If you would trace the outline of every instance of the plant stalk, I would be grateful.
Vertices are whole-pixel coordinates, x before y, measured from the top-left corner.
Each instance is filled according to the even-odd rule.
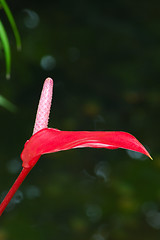
[[[32,167],[28,168],[23,168],[20,173],[19,175],[12,186],[7,194],[0,205],[0,216],[1,216],[7,206],[15,193],[18,189],[26,177],[29,173],[31,171]]]

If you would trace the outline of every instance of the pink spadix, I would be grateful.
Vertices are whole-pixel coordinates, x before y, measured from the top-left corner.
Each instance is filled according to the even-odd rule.
[[[67,150],[75,148],[91,147],[94,148],[104,148],[113,149],[122,148],[142,153],[146,155],[152,159],[149,153],[139,141],[132,135],[128,133],[119,131],[69,131],[61,131],[57,129],[47,128],[52,98],[53,86],[53,81],[51,78],[47,78],[44,83],[41,95],[37,112],[35,124],[33,132],[33,136],[26,142],[23,150],[21,154],[21,158],[23,162],[22,166],[23,166],[22,170],[6,196],[2,202],[0,206],[0,215],[1,215],[10,201],[17,190],[28,174],[37,162],[42,154]]]
[[[51,106],[53,90],[53,80],[51,78],[47,78],[44,83],[40,98],[40,99],[37,111],[35,123],[33,131],[33,135],[40,130],[48,127],[48,123],[49,117]]]

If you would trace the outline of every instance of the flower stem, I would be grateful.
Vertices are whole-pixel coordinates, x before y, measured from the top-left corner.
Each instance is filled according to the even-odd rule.
[[[0,216],[1,216],[3,212],[9,203],[13,196],[20,186],[28,174],[32,168],[32,167],[30,168],[23,168],[19,175],[12,186],[7,194],[0,205]]]

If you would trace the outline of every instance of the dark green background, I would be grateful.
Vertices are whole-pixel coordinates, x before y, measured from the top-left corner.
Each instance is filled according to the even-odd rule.
[[[42,157],[25,181],[14,201],[20,204],[12,204],[0,219],[0,240],[52,240],[56,239],[71,240],[156,240],[160,239],[160,155],[159,150],[160,112],[160,1],[110,1],[50,1],[14,1],[7,1],[15,18],[22,40],[22,51],[17,53],[13,34],[7,19],[1,9],[0,14],[9,37],[12,51],[12,68],[10,81],[5,79],[5,63],[1,53],[0,66],[0,94],[16,105],[17,111],[13,113],[0,106],[0,187],[1,199],[18,175],[19,170],[11,172],[10,168],[18,167],[21,163],[20,156],[24,143],[31,136],[40,93],[44,79],[49,76],[54,79],[54,96],[49,126],[65,130],[123,130],[131,133],[139,139],[147,148],[154,159],[153,161],[139,155],[131,158],[125,150],[80,149],[52,154]],[[40,20],[38,25],[34,28],[26,28],[25,21],[29,16],[26,9],[37,12]],[[52,55],[57,62],[52,70],[44,70],[40,64],[42,58],[47,55]]]

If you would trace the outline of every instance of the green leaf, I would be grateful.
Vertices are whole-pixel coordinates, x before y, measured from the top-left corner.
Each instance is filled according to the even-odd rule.
[[[15,21],[11,12],[5,0],[0,0],[0,4],[1,4],[7,16],[12,28],[16,41],[17,49],[20,50],[21,48],[21,41],[20,37]]]
[[[6,65],[6,78],[10,79],[8,78],[10,78],[11,62],[11,58],[10,47],[8,37],[6,33],[5,29],[1,21],[0,22],[0,37],[2,44],[2,46],[4,50]]]
[[[4,97],[1,95],[0,96],[0,106],[4,107],[5,108],[11,112],[16,112],[17,108],[16,106]]]

